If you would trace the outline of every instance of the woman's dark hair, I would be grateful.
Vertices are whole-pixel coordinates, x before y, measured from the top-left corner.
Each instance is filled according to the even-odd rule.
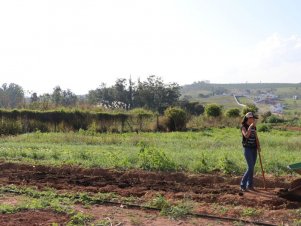
[[[248,119],[246,116],[244,116],[241,122],[242,125],[245,125]]]

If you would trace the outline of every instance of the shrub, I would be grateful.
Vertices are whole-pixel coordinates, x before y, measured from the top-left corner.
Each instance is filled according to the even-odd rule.
[[[171,171],[175,171],[176,169],[176,165],[172,160],[168,158],[164,152],[164,151],[153,148],[145,147],[147,146],[143,145],[140,150],[139,155],[139,163],[140,161],[139,167],[140,167],[145,170],[152,170]]]
[[[136,115],[140,117],[146,117],[144,118],[152,117],[154,114],[152,111],[144,109],[145,108],[135,108],[131,110],[130,113]]]
[[[6,120],[1,123],[0,124],[0,134],[3,135],[14,135],[21,134],[22,132],[22,125],[20,121],[12,120]]]
[[[232,109],[227,110],[226,115],[227,117],[231,118],[235,118],[240,116],[240,109],[236,108],[232,108]]]
[[[152,201],[151,199],[150,206],[152,207],[160,209],[160,214],[164,216],[168,216],[172,218],[172,219],[176,219],[185,217],[189,214],[191,214],[193,207],[192,203],[185,200],[176,204],[172,204],[166,200],[166,198],[160,194],[158,194]]]
[[[284,122],[284,119],[282,119],[274,115],[271,116],[267,118],[268,123],[280,123]]]
[[[90,222],[93,218],[92,217],[83,213],[79,212],[80,213],[74,214],[71,218],[71,222],[70,220],[69,225],[87,225],[89,221]]]
[[[259,125],[258,127],[257,125],[257,130],[260,132],[269,132],[270,130],[270,128],[266,125]]]
[[[178,107],[170,107],[165,110],[164,114],[169,120],[168,127],[170,131],[180,131],[185,129],[186,128],[187,116],[186,112],[182,109]]]
[[[168,118],[164,116],[159,116],[157,120],[158,120],[153,126],[153,130],[161,131],[165,132],[169,130],[169,126],[170,122],[169,118]]]
[[[142,131],[144,123],[146,122],[146,120],[151,118],[155,116],[154,112],[141,108],[135,108],[130,111],[131,115],[136,116],[137,120],[137,126],[140,131]]]
[[[193,169],[195,172],[202,173],[207,173],[209,170],[209,166],[208,161],[204,153],[203,152],[201,157],[196,163],[193,167]]]
[[[224,156],[220,158],[218,162],[218,166],[221,171],[226,174],[238,174],[240,172],[240,168],[239,167],[234,161],[230,159],[226,156]]]
[[[267,122],[268,116],[269,118],[272,114],[271,111],[266,111],[268,112],[264,112],[262,115],[262,122]]]
[[[217,117],[221,116],[222,112],[222,107],[216,104],[210,104],[206,106],[205,111],[207,116],[210,117]]]
[[[197,116],[202,114],[204,113],[204,109],[205,109],[203,105],[198,102],[191,102],[187,101],[183,100],[185,101],[181,101],[179,104],[181,108],[185,109],[185,111],[192,115],[193,115]]]

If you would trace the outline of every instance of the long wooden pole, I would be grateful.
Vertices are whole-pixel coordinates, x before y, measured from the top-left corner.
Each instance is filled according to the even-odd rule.
[[[262,162],[261,153],[260,154],[261,150],[259,140],[257,135],[257,131],[255,134],[256,138],[257,150],[260,162],[262,174],[263,179],[264,183],[264,188],[266,191],[266,183],[265,179],[263,166]],[[256,126],[255,122],[254,123]]]
[[[262,175],[264,183],[264,188],[266,191],[266,183],[265,178],[264,171],[262,163],[261,154],[259,150],[258,153],[261,167]]]

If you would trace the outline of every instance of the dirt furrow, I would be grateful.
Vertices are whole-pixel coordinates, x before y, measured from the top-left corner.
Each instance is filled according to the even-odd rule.
[[[222,204],[232,204],[246,206],[256,206],[271,209],[277,209],[296,208],[301,207],[299,203],[291,202],[277,196],[279,189],[288,187],[290,178],[275,178],[271,177],[267,178],[267,190],[258,188],[256,192],[248,192],[241,196],[239,194],[239,177],[235,177],[225,176],[217,173],[211,174],[187,174],[179,172],[151,172],[139,170],[132,170],[122,171],[98,168],[86,169],[78,167],[64,166],[60,167],[33,165],[14,163],[0,162],[0,184],[5,185],[9,184],[38,186],[38,188],[51,187],[60,190],[65,190],[95,192],[114,192],[124,196],[133,196],[142,197],[151,193],[159,193],[168,195],[170,197],[177,198],[190,197],[196,201],[212,203],[215,202]],[[262,181],[256,177],[255,185],[262,186]]]

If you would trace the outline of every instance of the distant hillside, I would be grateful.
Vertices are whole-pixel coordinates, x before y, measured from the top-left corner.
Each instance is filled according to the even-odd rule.
[[[291,97],[296,95],[301,97],[301,83],[250,83],[228,84],[214,84],[202,82],[195,82],[195,83],[187,85],[182,86],[182,97],[187,96],[191,96],[193,99],[201,97],[201,98],[207,95],[214,96],[214,95],[231,94],[237,94],[246,93],[250,95],[257,95],[264,92],[270,92],[277,95],[281,98],[286,98]]]
[[[255,103],[259,107],[260,111],[265,111],[273,109],[273,106],[281,104],[284,113],[288,113],[293,114],[301,112],[301,83],[252,83],[230,84],[214,84],[203,82],[197,82],[192,84],[182,86],[181,94],[181,98],[190,101],[197,101],[203,104],[214,103],[222,105],[226,109],[235,107],[242,108],[236,102],[232,95],[235,95],[245,97],[245,104],[248,102]]]

